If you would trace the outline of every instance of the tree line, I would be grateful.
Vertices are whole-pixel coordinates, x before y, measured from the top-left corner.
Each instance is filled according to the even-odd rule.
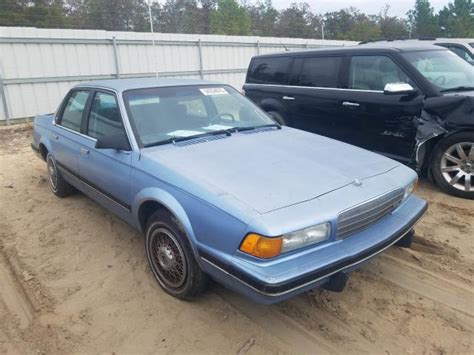
[[[353,7],[323,14],[313,11],[306,2],[292,3],[287,9],[277,10],[270,0],[243,0],[239,2],[235,0],[167,0],[163,2],[151,1],[151,16],[155,32],[236,35],[246,35],[305,38],[321,38],[360,41],[386,38],[384,39],[427,37],[474,37],[474,3],[470,0],[453,0],[436,13],[428,0],[414,0],[414,5],[404,18],[390,15],[390,5],[384,5],[378,14],[365,14]],[[145,32],[150,31],[150,14],[147,0],[0,0],[0,26],[28,26],[50,28],[100,29],[115,31],[134,31]]]

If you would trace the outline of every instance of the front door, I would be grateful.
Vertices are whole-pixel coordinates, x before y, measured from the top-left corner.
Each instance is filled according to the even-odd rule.
[[[409,161],[412,155],[416,137],[418,122],[417,118],[422,114],[423,96],[419,90],[416,94],[404,94],[390,95],[384,94],[385,85],[391,83],[407,83],[417,90],[417,86],[391,57],[383,55],[352,56],[349,66],[347,88],[344,92],[344,98],[340,103],[341,120],[337,123],[345,126],[338,129],[341,133],[341,139],[349,143],[387,155],[402,161]]]
[[[98,138],[111,135],[126,135],[116,97],[113,92],[96,91],[93,95],[89,114],[84,124],[84,136],[79,149],[79,172],[90,194],[113,209],[120,215],[130,211],[131,199],[130,187],[131,165],[132,155],[130,151],[124,151],[113,149],[96,149],[95,145]]]

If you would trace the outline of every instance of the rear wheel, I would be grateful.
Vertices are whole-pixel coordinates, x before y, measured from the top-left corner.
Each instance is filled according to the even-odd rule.
[[[58,169],[54,159],[50,153],[48,153],[46,158],[48,173],[48,180],[51,191],[57,196],[62,198],[68,196],[72,194],[76,191],[73,186],[64,180],[61,174]]]
[[[432,165],[432,173],[435,180],[440,187],[446,192],[452,195],[464,198],[474,199],[474,132],[464,132],[447,137],[439,143],[434,153],[434,159]]]
[[[270,115],[278,124],[286,126],[287,125],[287,121],[285,117],[279,113],[275,111],[267,111],[268,115]]]
[[[182,299],[189,300],[196,297],[204,291],[207,284],[207,276],[200,268],[195,258],[188,240],[182,228],[171,214],[164,210],[159,210],[152,215],[147,223],[145,244],[148,261],[154,276],[158,283],[166,292],[175,297]]]

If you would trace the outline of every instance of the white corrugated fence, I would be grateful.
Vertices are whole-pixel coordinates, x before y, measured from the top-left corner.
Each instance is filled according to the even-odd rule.
[[[244,83],[245,75],[250,58],[255,55],[292,49],[313,48],[324,46],[352,45],[356,42],[281,38],[208,35],[200,35],[123,32],[112,32],[97,30],[76,30],[11,27],[0,27],[0,123],[6,123],[44,113],[54,112],[60,101],[70,87],[82,81],[100,79],[156,76],[183,78],[200,78],[223,82],[240,89]]]

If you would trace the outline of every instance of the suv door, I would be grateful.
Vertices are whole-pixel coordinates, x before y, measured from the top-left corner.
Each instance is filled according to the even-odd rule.
[[[54,125],[51,132],[54,159],[60,171],[71,179],[77,179],[78,173],[78,155],[80,147],[81,135],[81,127],[82,123],[85,118],[85,111],[91,92],[90,90],[81,90],[71,90],[65,99],[60,109]]]
[[[423,97],[416,84],[394,60],[387,55],[355,55],[350,58],[347,76],[346,90],[344,90],[344,98],[340,104],[340,113],[343,118],[339,123],[345,126],[339,130],[343,133],[341,139],[352,144],[376,151],[403,161],[407,161],[411,158],[414,146],[417,129],[417,118],[422,113]],[[413,94],[384,94],[385,84],[406,82],[418,91]]]
[[[342,126],[337,122],[339,118],[338,114],[340,102],[343,97],[343,93],[338,89],[340,77],[340,71],[344,58],[343,56],[308,56],[304,57],[295,57],[294,59],[292,72],[289,80],[289,85],[283,98],[288,104],[291,126],[301,129],[335,138],[337,139],[339,135],[336,128]]]
[[[79,171],[87,188],[94,197],[107,203],[119,213],[130,210],[131,201],[130,190],[131,160],[132,158],[131,151],[126,151],[111,149],[95,149],[97,139],[111,135],[124,135],[128,138],[123,123],[116,96],[113,92],[95,91],[90,104],[90,110],[83,127],[85,134],[81,142],[79,158]]]
[[[245,95],[263,109],[271,114],[274,112],[279,116],[273,115],[273,118],[281,124],[287,124],[286,119],[288,114],[285,101],[284,99],[288,88],[286,87],[292,59],[289,55],[278,57],[259,57],[253,58],[249,66],[245,86],[244,84]]]

